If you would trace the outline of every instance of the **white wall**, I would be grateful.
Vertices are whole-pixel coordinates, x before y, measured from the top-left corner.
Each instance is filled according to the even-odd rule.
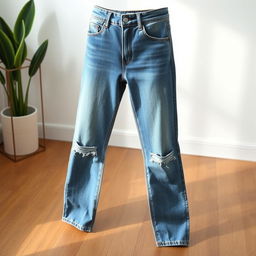
[[[86,31],[91,10],[94,4],[114,9],[139,9],[169,7],[170,18],[176,65],[179,138],[182,153],[256,161],[256,105],[255,101],[256,91],[256,35],[255,31],[256,23],[255,15],[256,2],[239,0],[213,1],[196,0],[186,1],[119,1],[115,0],[90,2],[86,1],[48,0],[41,1],[36,0],[36,15],[34,25],[27,41],[30,57],[44,39],[49,38],[49,48],[45,59],[42,65],[44,102],[46,129],[47,138],[71,141],[73,133],[78,97],[83,57],[86,39]],[[126,88],[117,116],[111,136],[109,145],[114,145],[141,148],[137,130]],[[13,26],[17,13],[26,1],[20,1],[12,0],[6,1],[0,0],[0,14]],[[37,77],[31,87],[30,96],[30,103],[39,106],[38,81]]]

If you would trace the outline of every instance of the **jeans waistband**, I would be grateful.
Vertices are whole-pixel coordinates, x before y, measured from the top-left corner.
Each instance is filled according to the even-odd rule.
[[[98,5],[94,5],[92,12],[92,16],[101,19],[105,21],[105,25],[107,26],[110,24],[115,24],[121,26],[130,26],[138,24],[141,25],[141,23],[156,20],[160,20],[169,19],[169,14],[168,7],[164,7],[155,9],[135,10],[121,10],[109,9]]]

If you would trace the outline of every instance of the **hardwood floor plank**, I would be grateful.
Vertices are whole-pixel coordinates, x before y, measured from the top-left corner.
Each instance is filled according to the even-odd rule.
[[[0,185],[0,252],[0,256],[22,255],[85,256],[134,256],[138,255],[213,256],[256,256],[256,162],[187,155],[182,155],[185,179],[187,187],[191,224],[190,235],[191,247],[156,247],[152,229],[147,199],[146,184],[142,151],[137,149],[108,146],[107,150],[98,207],[92,234],[83,232],[68,224],[61,221],[61,216],[63,208],[63,192],[69,155],[71,147],[71,142],[46,140],[46,151],[15,163],[0,154],[0,172],[1,176]]]

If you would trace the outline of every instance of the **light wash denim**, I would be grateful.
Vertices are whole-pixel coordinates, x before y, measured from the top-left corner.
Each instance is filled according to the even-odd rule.
[[[64,189],[64,203],[62,220],[85,232],[92,232],[93,225],[95,220],[102,180],[106,150],[121,99],[127,85],[130,100],[135,118],[143,153],[148,204],[153,233],[157,247],[168,246],[189,246],[189,212],[186,188],[178,138],[177,108],[176,99],[176,74],[168,7],[143,10],[115,10],[96,5],[94,4],[89,22],[89,26],[86,31],[87,41],[84,59],[75,127]]]

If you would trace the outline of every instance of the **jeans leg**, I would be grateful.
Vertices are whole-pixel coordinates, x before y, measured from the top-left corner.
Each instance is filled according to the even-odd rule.
[[[120,80],[121,74],[121,67],[119,70],[118,61],[121,58],[116,52],[117,45],[107,45],[110,35],[107,31],[103,38],[103,33],[98,36],[92,36],[88,37],[88,41],[83,70],[74,133],[69,159],[64,189],[64,203],[63,208],[62,221],[66,222],[83,231],[91,232],[95,219],[98,203],[103,173],[105,154],[106,149],[120,102],[126,85]]]
[[[140,43],[144,41],[138,41],[138,48],[133,48],[134,59],[135,61],[130,63],[126,70],[130,98],[142,146],[145,168],[145,174],[151,221],[155,237],[157,247],[164,246],[188,246],[189,242],[189,213],[187,195],[183,170],[178,139],[177,108],[176,103],[176,96],[175,67],[171,41],[163,41],[161,42],[149,41],[144,42],[144,55],[141,51]],[[158,47],[158,60],[151,57],[155,55],[154,46]],[[141,58],[136,58],[136,54],[140,54]],[[136,71],[141,69],[141,73]]]

